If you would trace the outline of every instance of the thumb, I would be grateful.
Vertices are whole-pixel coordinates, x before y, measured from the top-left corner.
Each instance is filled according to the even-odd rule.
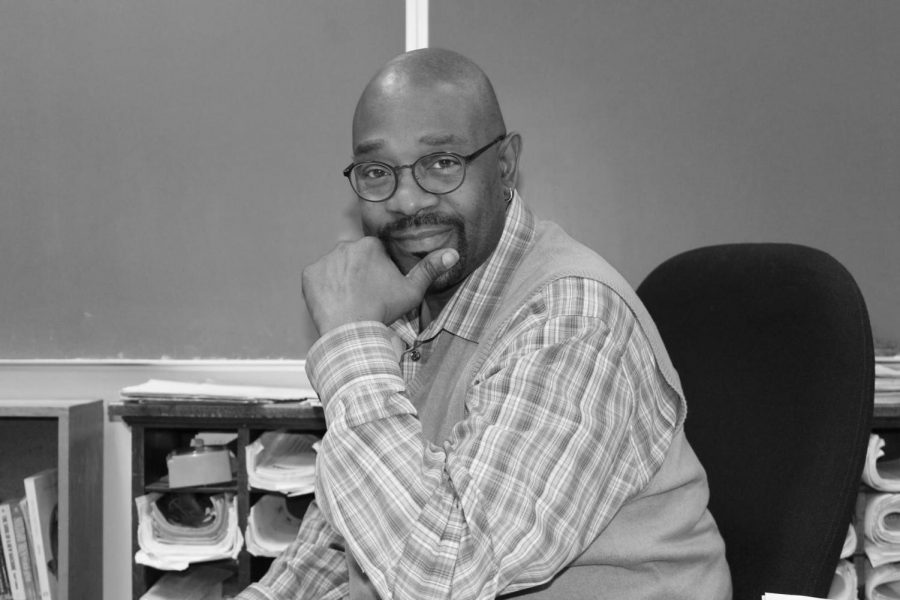
[[[459,262],[459,254],[455,249],[447,248],[433,251],[427,255],[414,266],[406,275],[406,279],[423,294],[434,281],[438,277],[446,272]]]

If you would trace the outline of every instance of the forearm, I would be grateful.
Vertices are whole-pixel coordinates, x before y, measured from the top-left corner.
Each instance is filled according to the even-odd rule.
[[[406,541],[420,512],[441,482],[445,455],[433,448],[424,452],[420,426],[413,407],[405,395],[405,385],[399,369],[398,355],[391,343],[392,333],[383,325],[374,322],[355,324],[326,336],[311,349],[307,363],[311,379],[323,401],[328,428],[318,456],[317,488],[322,508],[328,519],[347,539],[349,547],[383,597],[390,594]],[[320,370],[314,366],[323,362],[328,363]]]
[[[336,432],[324,440],[317,485],[328,518],[346,537],[348,546],[383,597],[402,598],[447,598],[461,574],[467,582],[485,578],[480,574],[474,578],[465,572],[470,565],[481,565],[487,570],[496,562],[484,535],[473,535],[463,512],[463,505],[477,506],[479,501],[461,497],[456,481],[445,469],[448,457],[433,445],[424,451],[417,420],[409,416],[394,416]],[[478,494],[473,485],[469,491]]]

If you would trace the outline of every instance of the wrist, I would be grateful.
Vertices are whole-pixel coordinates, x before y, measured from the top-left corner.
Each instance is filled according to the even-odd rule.
[[[320,337],[309,350],[306,360],[306,370],[308,378],[324,405],[340,390],[354,381],[387,375],[391,377],[399,376],[399,358],[392,342],[397,335],[381,322],[375,321],[351,322],[335,328]]]
[[[325,314],[314,313],[312,316],[315,325],[321,337],[337,329],[355,323],[359,323],[373,321],[381,323],[382,322],[377,316],[366,314],[362,311],[330,311]]]

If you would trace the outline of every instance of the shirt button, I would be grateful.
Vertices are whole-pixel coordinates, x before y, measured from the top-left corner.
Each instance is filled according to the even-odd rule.
[[[414,361],[414,362],[418,361],[421,357],[421,353],[416,349],[412,349],[409,354],[410,360]]]

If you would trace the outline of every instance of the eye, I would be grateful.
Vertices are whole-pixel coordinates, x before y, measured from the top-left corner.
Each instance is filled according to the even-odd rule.
[[[357,176],[358,178],[372,181],[377,181],[381,179],[387,178],[392,176],[392,172],[388,170],[385,166],[377,163],[365,163],[360,165],[356,168]]]
[[[429,157],[424,166],[427,171],[434,173],[445,173],[457,171],[461,166],[461,162],[459,158],[453,155],[446,154]]]

